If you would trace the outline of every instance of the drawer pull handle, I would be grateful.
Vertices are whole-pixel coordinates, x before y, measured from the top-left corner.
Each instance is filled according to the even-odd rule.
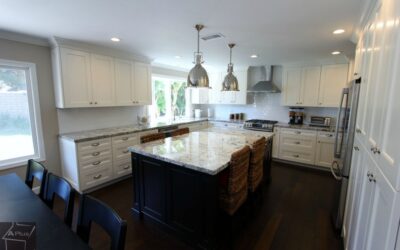
[[[293,157],[298,158],[299,158],[299,155],[293,155]]]
[[[93,176],[93,179],[98,179],[102,177],[102,174],[97,174],[99,175]]]
[[[130,150],[126,150],[122,152],[125,154],[129,152],[129,151]]]
[[[300,142],[294,142],[294,144],[300,144]]]
[[[129,169],[131,167],[128,165],[124,167],[122,168],[124,169]]]
[[[334,135],[331,134],[327,135],[327,137],[334,137],[332,136]]]
[[[97,156],[101,153],[99,152],[95,152],[91,154],[93,155],[91,156]]]
[[[95,161],[97,162],[93,162],[92,165],[98,165],[102,162],[100,161]]]
[[[357,151],[359,151],[359,147],[358,146],[354,146],[354,150]]]
[[[122,140],[125,141],[129,139],[128,137],[123,137]]]
[[[96,147],[100,145],[100,143],[92,143],[91,146]]]
[[[295,131],[296,134],[301,134],[301,132],[299,131]]]

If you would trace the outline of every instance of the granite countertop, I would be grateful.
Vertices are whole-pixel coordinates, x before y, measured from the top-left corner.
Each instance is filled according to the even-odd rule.
[[[252,143],[261,137],[266,135],[270,137],[274,135],[273,133],[236,129],[209,128],[183,135],[164,139],[142,144],[136,145],[129,147],[130,151],[178,165],[187,168],[215,176],[229,165],[231,154],[244,146]]]
[[[224,122],[239,124],[243,124],[245,122],[242,120],[228,120],[209,118],[183,118],[175,121],[165,122],[156,121],[146,125],[131,125],[127,126],[115,127],[100,129],[85,131],[76,132],[60,134],[59,137],[65,139],[71,140],[75,142],[81,142],[91,140],[104,138],[132,133],[136,132],[140,132],[153,129],[157,129],[164,128],[169,126],[180,125],[199,122],[203,121]]]
[[[311,126],[308,124],[304,124],[300,125],[284,123],[278,123],[274,125],[277,127],[287,128],[298,129],[311,130],[318,131],[331,132],[335,132],[335,128],[334,126],[328,127],[323,127]]]
[[[199,122],[209,120],[206,118],[187,118],[169,122],[152,122],[146,125],[135,125],[116,127],[86,131],[75,132],[69,133],[60,134],[58,137],[71,140],[75,142],[81,142],[96,139],[106,138],[108,137],[122,135],[131,133],[144,131],[153,129],[157,129],[175,125],[179,125]]]

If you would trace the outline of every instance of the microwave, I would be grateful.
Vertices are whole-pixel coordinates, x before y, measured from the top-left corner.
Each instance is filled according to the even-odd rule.
[[[332,118],[330,117],[315,116],[311,116],[310,119],[310,126],[328,127],[330,127]]]

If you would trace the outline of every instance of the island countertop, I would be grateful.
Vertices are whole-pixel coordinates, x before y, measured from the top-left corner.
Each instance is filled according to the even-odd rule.
[[[197,171],[212,175],[216,175],[227,167],[230,161],[231,154],[245,146],[251,144],[255,141],[263,136],[268,139],[274,135],[274,133],[237,129],[213,128],[209,128],[183,135],[164,139],[129,147],[131,152],[140,154],[167,162]]]

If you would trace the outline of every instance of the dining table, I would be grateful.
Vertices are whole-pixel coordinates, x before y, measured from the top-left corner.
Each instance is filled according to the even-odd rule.
[[[64,223],[62,219],[55,214],[15,173],[0,176],[0,249],[17,249],[24,249],[28,250],[33,249],[41,250],[54,249],[60,250],[65,249],[81,250],[82,249],[90,249],[88,245],[83,241]]]

